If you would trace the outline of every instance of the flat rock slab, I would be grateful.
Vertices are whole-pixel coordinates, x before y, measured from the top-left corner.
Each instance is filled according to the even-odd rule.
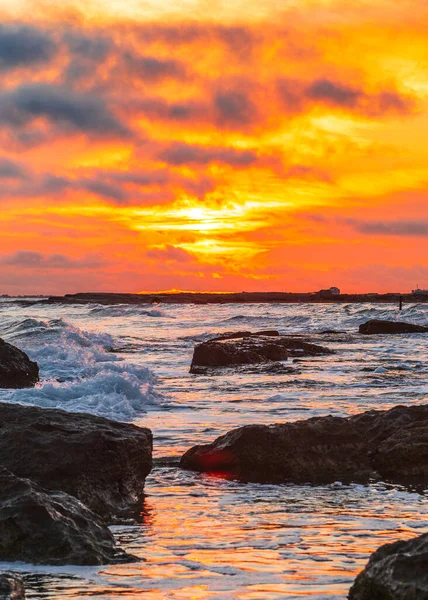
[[[145,479],[152,467],[152,434],[150,430],[88,414],[71,413],[55,409],[42,409],[38,407],[0,403],[0,464],[18,476],[28,478],[49,490],[63,491],[74,496],[95,512],[110,522],[117,513],[137,505],[143,496]]]
[[[30,360],[26,353],[14,346],[6,342],[0,338],[0,388],[15,389],[33,387],[39,380],[39,369],[37,363]]]
[[[25,592],[24,585],[22,580],[19,576],[14,573],[10,572],[2,572],[0,575],[0,600],[25,600]]]
[[[359,333],[367,335],[376,334],[395,334],[418,333],[428,333],[428,327],[423,326],[410,323],[394,321],[380,320],[370,320],[359,326]]]
[[[366,482],[373,480],[386,480],[400,483],[421,485],[428,482],[428,406],[399,406],[387,411],[371,411],[345,418],[329,416],[282,424],[266,425],[249,425],[234,430],[216,439],[212,444],[193,447],[182,456],[180,464],[182,468],[203,472],[213,472],[222,474],[226,477],[247,481],[280,483],[285,482],[305,483]]]
[[[29,563],[59,565],[69,564],[82,565],[99,565],[113,563],[133,562],[137,559],[117,547],[110,531],[101,518],[72,496],[63,492],[49,492],[27,479],[17,477],[0,466],[0,561],[23,561]]]
[[[334,353],[330,349],[295,338],[280,335],[275,331],[253,333],[247,332],[239,332],[235,334],[228,334],[199,344],[195,347],[190,372],[195,373],[201,373],[201,368],[226,367],[253,364],[260,364],[287,360],[291,356],[311,356],[326,355]]]
[[[358,576],[348,596],[349,600],[428,600],[428,533],[408,541],[400,541],[382,546],[372,555],[366,567]]]

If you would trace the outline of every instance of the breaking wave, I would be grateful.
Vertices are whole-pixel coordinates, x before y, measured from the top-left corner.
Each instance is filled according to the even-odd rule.
[[[152,372],[146,367],[127,362],[113,352],[114,338],[109,334],[85,331],[60,319],[45,321],[26,319],[21,321],[11,321],[3,327],[1,333],[8,341],[15,343],[39,364],[41,383],[34,388],[19,390],[7,394],[4,400],[53,408],[59,408],[73,412],[87,412],[119,420],[129,421],[145,412],[148,408],[161,405],[162,399],[155,389],[156,379]]]

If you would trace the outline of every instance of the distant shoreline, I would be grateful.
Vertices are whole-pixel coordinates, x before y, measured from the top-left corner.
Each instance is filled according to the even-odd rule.
[[[398,304],[401,298],[403,303],[428,303],[428,294],[401,294],[397,293],[379,294],[350,294],[328,295],[320,292],[316,293],[257,292],[225,293],[202,293],[198,292],[138,294],[118,293],[101,293],[85,293],[67,294],[63,296],[51,296],[40,302],[47,304],[99,304],[103,305],[120,304],[154,304],[158,303],[173,304],[196,304],[283,303],[365,303]]]

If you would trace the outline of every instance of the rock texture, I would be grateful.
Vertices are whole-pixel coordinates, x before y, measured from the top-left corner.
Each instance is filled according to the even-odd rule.
[[[91,565],[135,561],[135,558],[116,547],[112,534],[100,517],[96,515],[75,498],[62,492],[48,492],[27,479],[19,478],[0,466],[0,561],[22,561],[37,564],[64,565],[62,564]]]
[[[428,327],[409,323],[383,320],[370,320],[365,323],[360,325],[359,329],[359,333],[368,335],[373,334],[395,334],[418,333],[424,333],[428,332]]]
[[[365,569],[359,575],[349,593],[349,600],[428,600],[428,533],[408,541],[400,541],[380,547],[371,557]]]
[[[24,352],[0,338],[0,388],[25,388],[34,386],[39,380],[39,369],[37,363],[30,360],[28,356]]]
[[[382,479],[403,483],[425,484],[428,480],[428,406],[399,406],[387,411],[371,411],[347,418],[328,416],[290,423],[270,425],[249,425],[231,431],[208,445],[195,446],[184,454],[180,463],[183,468],[197,471],[222,473],[228,477],[247,481],[331,483],[336,481],[349,482],[365,482]]]
[[[152,435],[150,430],[87,414],[76,414],[54,409],[45,409],[14,404],[0,403],[0,464],[18,476],[28,478],[50,490],[63,491],[76,497],[92,510],[108,520],[121,511],[136,505],[142,499],[145,479],[151,470],[152,460]]]
[[[199,344],[195,347],[190,372],[195,373],[201,372],[201,368],[223,367],[253,364],[287,360],[289,356],[314,356],[334,353],[330,349],[295,338],[279,336],[276,330],[256,333],[244,332],[231,333]]]
[[[0,600],[25,600],[25,593],[24,586],[23,582],[21,578],[15,574],[10,572],[4,572],[0,574]]]

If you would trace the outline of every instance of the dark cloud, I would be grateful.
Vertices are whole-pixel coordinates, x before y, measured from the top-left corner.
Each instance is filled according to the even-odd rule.
[[[109,173],[109,177],[115,181],[120,182],[133,184],[139,186],[143,186],[162,185],[168,183],[170,180],[170,173],[166,170],[159,170],[136,172],[132,171],[114,172]]]
[[[27,175],[26,170],[19,164],[11,160],[4,158],[0,158],[0,179],[14,179],[21,180],[26,179]]]
[[[316,80],[310,84],[294,79],[280,78],[277,82],[277,94],[284,109],[290,114],[300,114],[313,105],[327,105],[361,113],[369,117],[379,117],[389,114],[410,114],[414,109],[414,101],[407,96],[403,96],[394,91],[383,91],[379,93],[368,93],[361,89],[353,87],[337,82],[322,78]]]
[[[244,92],[235,90],[220,92],[216,94],[213,101],[217,123],[221,126],[241,126],[253,123],[257,117],[257,111],[255,107],[248,97]]]
[[[154,118],[162,120],[185,121],[201,120],[207,116],[207,107],[198,103],[189,101],[184,103],[172,103],[160,98],[148,98],[142,99],[134,100],[128,104],[129,108],[148,118]]]
[[[167,163],[175,165],[192,164],[198,164],[205,165],[211,163],[224,163],[233,166],[247,166],[257,161],[257,155],[253,152],[231,148],[211,147],[205,147],[181,143],[176,143],[160,152],[159,158]]]
[[[83,189],[109,200],[113,200],[118,203],[125,203],[128,197],[127,193],[119,187],[98,179],[85,179],[74,182],[72,186]]]
[[[31,84],[20,86],[12,90],[0,93],[0,124],[18,127],[25,125],[38,117],[44,117],[61,128],[104,136],[130,136],[130,130],[118,120],[102,99],[94,95],[76,93],[62,86],[43,84]]]
[[[115,45],[113,39],[107,36],[93,34],[91,35],[87,35],[80,31],[72,30],[65,33],[63,38],[70,52],[73,54],[98,63],[102,62],[107,59],[107,58],[112,51]]]
[[[391,236],[414,237],[428,237],[428,220],[410,221],[365,221],[353,219],[348,219],[344,222],[351,226],[356,230],[361,233],[369,235],[384,235]]]
[[[147,256],[154,259],[164,261],[171,261],[175,262],[186,263],[194,261],[194,256],[182,249],[171,245],[167,245],[164,249],[153,249],[148,251]]]
[[[363,93],[361,90],[356,90],[350,87],[335,83],[326,79],[319,79],[311,84],[306,91],[306,96],[313,100],[319,100],[334,104],[351,108],[355,106],[358,100]]]
[[[12,26],[0,25],[0,71],[6,71],[20,67],[29,67],[41,63],[47,63],[52,59],[56,52],[57,48],[55,43],[48,33],[30,26]]]
[[[285,78],[282,78],[277,80],[277,92],[280,100],[287,112],[294,113],[300,113],[303,107],[302,86],[298,80]]]
[[[82,259],[72,259],[62,254],[53,254],[47,255],[33,251],[19,251],[14,254],[3,257],[0,261],[1,265],[12,266],[31,269],[88,269],[97,268],[105,265],[104,259],[97,255],[89,255]]]
[[[155,81],[170,77],[182,79],[186,79],[186,69],[184,65],[176,60],[170,59],[159,58],[152,56],[142,56],[130,52],[126,52],[123,57],[126,69],[134,75],[148,81]]]

